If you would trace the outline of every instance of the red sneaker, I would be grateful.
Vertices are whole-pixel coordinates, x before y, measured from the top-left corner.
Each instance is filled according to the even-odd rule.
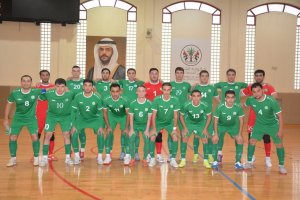
[[[81,160],[84,160],[84,152],[81,152],[80,150],[79,155]]]
[[[144,167],[148,167],[148,163],[147,160],[143,159],[142,162]]]
[[[130,168],[131,167],[135,166],[135,160],[133,159],[132,158],[129,164]]]

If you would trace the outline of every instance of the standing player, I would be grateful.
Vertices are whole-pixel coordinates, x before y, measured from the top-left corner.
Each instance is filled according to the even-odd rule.
[[[177,131],[178,115],[178,111],[180,110],[179,103],[178,99],[176,97],[172,96],[171,95],[172,87],[170,83],[163,83],[162,88],[162,90],[163,94],[155,98],[153,102],[152,109],[153,110],[152,117],[152,122],[153,128],[151,131],[152,135],[157,133],[157,131],[162,131],[163,129],[167,131],[167,133],[171,135],[172,139],[172,153],[170,161],[170,165],[173,167],[177,168],[178,166],[177,162],[176,161],[176,156],[178,148],[178,135]],[[150,163],[156,161],[153,161],[154,157],[151,157],[151,159]]]
[[[260,83],[255,83],[251,86],[251,90],[254,96],[247,98],[245,105],[247,106],[251,106],[254,111],[256,115],[256,121],[250,136],[250,141],[248,147],[248,161],[243,168],[247,169],[252,168],[253,163],[252,162],[252,157],[254,153],[256,143],[262,139],[264,134],[270,135],[275,145],[277,150],[277,154],[279,162],[279,171],[282,175],[288,173],[284,166],[284,161],[285,153],[282,141],[283,137],[283,121],[282,112],[280,107],[278,103],[272,96],[268,96],[264,94],[263,87]]]
[[[243,139],[242,134],[243,126],[244,112],[240,104],[235,104],[235,93],[232,89],[225,92],[225,102],[218,105],[214,114],[214,134],[212,139],[214,146],[213,151],[214,161],[212,167],[217,168],[218,167],[217,156],[217,144],[219,137],[224,137],[225,133],[228,133],[231,137],[231,138],[235,139],[236,152],[236,156],[235,169],[244,169],[241,163],[241,159],[243,151]]]
[[[269,84],[265,83],[264,82],[265,73],[264,70],[259,69],[254,72],[254,79],[256,83],[258,83],[262,84],[264,92],[264,94],[273,96],[276,99],[278,99],[278,95],[274,88],[274,87]],[[266,158],[265,159],[265,164],[267,167],[271,167],[272,165],[270,156],[271,150],[271,144],[270,135],[265,134],[263,137]],[[248,128],[247,130],[249,134],[249,138],[250,140],[250,135],[255,124],[256,117],[255,113],[251,107],[250,108],[249,113],[248,124]],[[242,95],[248,96],[252,96],[251,85],[250,85],[241,91]],[[255,161],[255,158],[253,154],[253,161]]]
[[[45,94],[40,95],[39,99],[43,101],[49,101],[49,107],[47,113],[47,117],[45,127],[45,136],[43,146],[43,156],[39,164],[42,167],[48,164],[48,155],[50,138],[52,138],[56,125],[59,124],[61,128],[64,139],[66,159],[65,158],[65,163],[72,166],[73,162],[70,156],[71,147],[70,140],[71,118],[71,109],[72,101],[74,97],[74,93],[72,92],[66,91],[66,82],[63,78],[58,78],[55,82],[56,89],[47,91]]]
[[[178,167],[184,167],[186,164],[186,157],[187,143],[190,136],[194,133],[194,137],[198,136],[198,138],[202,138],[203,146],[204,157],[204,161],[203,165],[207,168],[212,168],[208,161],[208,137],[209,135],[207,130],[211,120],[211,108],[201,101],[201,92],[198,90],[193,90],[191,94],[191,101],[185,103],[183,107],[180,112],[180,120],[183,126],[182,133],[181,154],[181,161]]]
[[[227,81],[228,82],[220,82],[215,84],[215,87],[221,90],[221,102],[224,102],[225,100],[225,95],[226,91],[231,90],[232,90],[235,92],[235,96],[236,98],[235,103],[240,104],[240,93],[242,89],[247,87],[248,86],[246,83],[242,82],[235,82],[236,75],[236,71],[235,70],[230,68],[226,71]],[[222,151],[224,143],[224,135],[220,135],[218,146],[218,160],[221,164],[223,155],[222,156]]]
[[[214,98],[218,103],[220,101],[219,96],[217,90],[213,85],[209,84],[209,72],[206,70],[201,70],[199,74],[200,83],[197,84],[193,86],[193,90],[199,90],[201,93],[201,101],[207,104],[207,105],[212,112],[213,102]],[[193,143],[194,149],[194,153],[193,162],[196,163],[199,159],[198,148],[199,150],[199,136],[195,135]],[[212,155],[212,144],[210,136],[208,139],[208,151],[209,157],[208,155],[209,162],[213,162]],[[209,126],[208,131],[210,135],[212,135],[213,129],[213,120],[211,120],[211,124]]]
[[[72,110],[72,124],[75,130],[71,138],[73,147],[75,154],[74,164],[79,164],[80,162],[79,152],[78,135],[80,132],[84,132],[84,129],[89,128],[93,129],[94,132],[97,136],[97,145],[98,149],[97,164],[103,164],[102,154],[104,149],[104,129],[103,131],[104,124],[102,116],[102,100],[98,95],[93,92],[93,81],[86,78],[83,82],[83,92],[76,95],[73,101]]]
[[[106,136],[105,140],[106,156],[103,164],[111,164],[111,157],[110,155],[113,144],[112,136],[118,123],[120,125],[121,133],[121,152],[120,159],[124,159],[124,165],[128,165],[130,161],[130,153],[125,151],[128,144],[128,127],[129,123],[128,114],[129,106],[128,102],[124,97],[120,95],[121,91],[120,85],[116,83],[112,83],[110,87],[111,96],[110,96],[103,100],[103,111],[104,119],[106,126]],[[127,153],[125,157],[125,152]]]
[[[172,86],[172,90],[171,95],[172,95],[178,98],[180,104],[180,108],[182,108],[182,107],[187,100],[188,100],[191,87],[191,85],[187,82],[183,81],[184,73],[184,69],[181,67],[177,67],[175,70],[175,81],[171,81],[170,83]],[[170,134],[168,138],[168,143],[169,151],[170,155],[172,154],[171,149],[172,137],[171,139]],[[181,131],[183,127],[179,119],[178,125],[179,123],[179,131]],[[171,156],[169,156],[170,159]]]
[[[145,83],[144,85],[146,88],[146,97],[148,100],[153,101],[155,97],[161,95],[162,93],[162,89],[161,91],[162,86],[162,82],[160,82],[159,77],[159,72],[157,68],[151,68],[149,71],[149,77],[150,81]],[[164,160],[162,156],[161,157],[162,143],[162,134],[163,133],[159,132],[156,137],[155,141],[156,143],[157,161],[160,162],[164,162]]]
[[[110,75],[111,73],[109,69],[107,68],[103,68],[101,71],[101,73],[102,79],[97,81],[96,80],[95,87],[97,91],[101,96],[102,100],[110,96],[110,86],[112,82],[110,79]]]
[[[46,119],[48,106],[48,101],[42,101],[38,99],[37,103],[36,112],[37,119],[38,123],[38,134],[39,140],[45,126]],[[39,73],[41,81],[40,83],[36,85],[36,88],[45,88],[43,89],[53,88],[55,84],[51,84],[49,81],[50,77],[50,72],[47,70],[41,70]],[[55,161],[58,160],[54,155],[54,144],[55,137],[54,133],[50,139],[48,159],[51,160]]]
[[[9,141],[9,149],[11,158],[10,159],[6,166],[9,167],[16,165],[17,140],[20,133],[23,127],[26,126],[30,133],[32,141],[32,145],[34,154],[33,165],[38,167],[39,163],[38,157],[40,146],[40,142],[38,138],[38,127],[36,115],[36,103],[39,95],[46,90],[44,89],[31,88],[32,80],[31,76],[27,75],[23,75],[21,78],[21,87],[12,91],[8,98],[8,101],[5,108],[4,116],[4,120],[3,124],[6,130],[10,130]],[[16,110],[12,121],[11,128],[9,128],[9,123],[8,119],[11,107],[14,102],[16,105]]]
[[[136,71],[134,68],[130,68],[127,70],[127,74],[128,80],[119,80],[119,83],[122,89],[122,96],[124,96],[128,101],[130,103],[135,100],[137,99],[137,93],[136,93],[138,85],[142,85],[145,83],[142,81],[136,80]],[[139,133],[137,133],[135,137],[136,138],[135,143],[135,158],[138,162],[140,160],[138,152],[140,140]]]
[[[143,162],[144,166],[148,166],[147,159],[148,151],[153,158],[154,156],[154,137],[152,142],[150,139],[149,129],[151,120],[152,112],[151,108],[152,106],[151,102],[145,98],[146,92],[146,88],[142,85],[138,85],[136,93],[138,97],[137,98],[137,99],[132,102],[131,103],[129,109],[129,115],[130,129],[128,134],[129,136],[129,151],[131,155],[131,158],[133,158],[136,152],[136,138],[139,133],[142,132],[144,144],[144,151]],[[134,160],[130,160],[130,165],[134,165]],[[153,163],[148,164],[151,166]]]

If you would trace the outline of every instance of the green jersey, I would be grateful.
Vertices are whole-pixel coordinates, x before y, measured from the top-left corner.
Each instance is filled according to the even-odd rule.
[[[277,114],[281,112],[281,109],[277,101],[271,96],[265,95],[265,97],[262,101],[258,101],[256,98],[252,97],[250,97],[246,100],[245,105],[247,106],[251,106],[254,111],[256,115],[256,119],[255,126],[261,126],[266,127],[271,126],[275,124],[278,124]]]
[[[194,88],[193,90],[199,90],[201,93],[201,97],[202,95],[201,101],[206,103],[210,108],[212,111],[213,102],[213,98],[218,96],[217,88],[212,85],[208,84],[205,85],[197,84]]]
[[[210,115],[211,113],[211,109],[206,103],[201,101],[198,105],[194,105],[192,101],[188,101],[190,102],[186,102],[183,107],[181,111],[180,109],[180,114],[184,117],[186,124],[204,124],[206,123],[207,115]]]
[[[108,97],[109,95],[110,97],[110,88],[111,82],[109,81],[105,81],[99,80],[99,81],[95,83],[95,87],[97,91],[101,96],[102,99],[104,99]]]
[[[147,124],[148,119],[148,115],[151,115],[152,113],[152,103],[148,100],[147,99],[142,103],[140,103],[137,99],[133,101],[132,101],[129,107],[129,114],[133,115],[134,126],[146,126]]]
[[[74,93],[75,94],[77,94],[83,91],[83,79],[81,79],[77,81],[73,80],[67,80],[66,82],[68,89]]]
[[[23,93],[21,88],[17,88],[19,89],[16,89],[9,95],[8,100],[9,103],[16,103],[16,110],[14,116],[14,117],[30,119],[35,119],[36,111],[36,104],[38,97],[42,92],[42,89],[35,88],[31,88],[28,93]]]
[[[242,108],[239,104],[234,103],[232,107],[229,107],[225,104],[227,103],[222,103],[218,105],[214,114],[214,118],[218,118],[218,125],[223,126],[227,126],[225,127],[231,126],[235,126],[239,124],[239,118],[244,116],[244,112]]]
[[[103,107],[102,106],[102,101],[100,97],[97,94],[93,93],[92,92],[91,96],[85,96],[83,92],[76,95],[73,101],[72,107],[73,112],[78,113],[78,115],[73,115],[73,119],[74,117],[78,117],[80,119],[88,121],[88,120],[92,120],[100,118],[102,116],[102,112],[101,111]]]
[[[121,96],[116,100],[115,100],[110,96],[105,99],[104,98],[103,105],[104,109],[107,109],[109,114],[112,114],[112,116],[117,117],[122,117],[126,116],[126,109],[129,109],[129,104],[127,99],[122,96]]]
[[[172,86],[172,90],[171,95],[172,95],[178,98],[181,107],[182,106],[183,106],[188,99],[188,96],[190,92],[191,87],[190,83],[186,82],[181,82],[171,81],[170,83]]]
[[[232,83],[226,82],[219,82],[214,85],[215,87],[221,90],[221,102],[225,102],[225,95],[226,91],[231,90],[235,91],[235,95],[236,99],[235,103],[240,103],[240,93],[241,89],[246,88],[248,86],[247,83],[241,82],[236,82]]]
[[[137,87],[144,84],[144,82],[142,81],[135,81],[131,82],[128,80],[120,80],[118,81],[123,91],[122,95],[126,98],[127,98],[128,101],[131,102],[137,98],[137,94],[136,93]]]
[[[179,111],[180,109],[179,101],[176,97],[172,96],[171,95],[169,100],[165,100],[163,99],[163,95],[160,95],[155,98],[152,104],[152,109],[153,111],[157,111],[156,116],[156,122],[160,124],[169,124],[173,122],[174,116],[174,111]]]
[[[40,95],[39,98],[42,100],[47,100],[48,102],[48,110],[47,112],[48,116],[55,117],[62,117],[67,116],[71,114],[71,111],[72,101],[74,97],[74,93],[72,92],[65,92],[61,95],[58,95],[56,91],[57,90],[52,89],[54,90],[49,90],[45,93]]]

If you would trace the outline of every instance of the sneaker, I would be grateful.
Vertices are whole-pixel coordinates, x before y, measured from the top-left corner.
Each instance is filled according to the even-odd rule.
[[[97,159],[97,163],[98,165],[102,165],[104,163],[102,157],[103,156],[98,156]]]
[[[186,159],[181,159],[181,160],[178,166],[181,168],[185,167],[186,165]]]
[[[119,159],[122,160],[124,160],[125,154],[124,152],[121,152],[120,157]]]
[[[135,159],[136,161],[140,161],[140,158],[138,153],[135,154]]]
[[[173,157],[170,162],[170,165],[175,168],[178,168],[178,165],[175,159]]]
[[[127,154],[124,158],[124,165],[127,166],[128,166],[131,160],[131,157],[128,155]]]
[[[130,168],[131,167],[135,166],[135,161],[137,160],[131,159],[130,163],[129,164]]]
[[[69,165],[73,165],[74,163],[71,158],[66,158],[65,160],[65,164]]]
[[[222,161],[223,155],[219,154],[218,155],[218,162],[221,163],[222,163]]]
[[[39,164],[39,157],[34,157],[33,165],[36,166],[40,165]]]
[[[156,160],[157,158],[157,162],[162,163],[166,162],[165,161],[163,157],[161,155],[157,155],[157,156]]]
[[[39,164],[40,167],[44,167],[44,166],[48,165],[48,159],[43,157],[40,161]]]
[[[206,169],[211,169],[211,164],[207,161],[209,160],[204,160],[203,165]]]
[[[147,167],[148,165],[148,160],[143,159],[142,162],[144,167]]]
[[[199,155],[198,154],[194,154],[193,159],[193,163],[197,163],[199,160]]]
[[[84,160],[84,156],[85,152],[80,151],[79,154],[79,156],[81,160]]]
[[[244,165],[244,169],[252,169],[253,165],[253,163],[248,161],[248,163],[247,161]]]
[[[111,157],[106,155],[106,156],[103,163],[105,164],[103,165],[107,165],[111,164],[112,159],[111,158]]]
[[[234,166],[235,166],[235,169],[239,170],[243,170],[244,169],[243,165],[239,162],[236,162]]]
[[[213,163],[214,161],[214,159],[211,153],[210,155],[209,153],[208,158],[209,163]]]
[[[156,165],[156,161],[155,158],[151,158],[149,163],[149,167],[154,167]]]
[[[253,164],[256,160],[256,158],[254,154],[252,157],[252,162]]]
[[[74,165],[79,165],[81,161],[79,156],[75,156],[74,161]]]
[[[49,154],[48,156],[48,160],[55,161],[57,161],[59,159],[52,154]]]
[[[266,157],[265,159],[265,163],[266,167],[270,167],[268,168],[272,167],[271,158],[270,157]]]
[[[146,160],[149,164],[151,158],[150,154],[148,154]]]
[[[287,174],[287,171],[283,165],[279,165],[279,173],[282,174]]]
[[[14,157],[15,158],[10,158],[6,166],[8,167],[12,167],[12,166],[16,165],[16,158]]]
[[[211,166],[213,169],[218,169],[218,161],[214,161]]]

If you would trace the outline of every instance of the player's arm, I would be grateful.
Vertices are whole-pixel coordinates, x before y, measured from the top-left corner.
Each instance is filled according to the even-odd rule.
[[[103,110],[103,115],[104,121],[106,125],[106,132],[108,133],[112,131],[112,130],[109,123],[108,118],[107,108],[104,107]]]
[[[184,137],[188,132],[187,126],[186,125],[184,117],[184,113],[180,112],[179,117],[181,123],[183,127],[183,129],[181,133],[182,136]]]
[[[244,116],[239,116],[239,120],[240,124],[239,129],[239,136],[242,137],[242,133],[244,122]]]
[[[174,125],[173,128],[172,134],[177,134],[177,130],[178,120],[178,110],[174,110],[174,112],[173,125]]]
[[[9,100],[6,104],[4,111],[4,119],[3,124],[5,128],[5,129],[9,129],[9,119],[8,121],[9,114],[11,110],[11,107],[13,102],[9,102]]]
[[[219,139],[218,134],[218,122],[219,118],[215,116],[214,117],[214,134],[212,138],[212,142],[215,144]]]
[[[150,137],[149,132],[151,121],[152,117],[152,113],[148,113],[148,116],[146,128],[144,134],[148,137]]]
[[[277,134],[280,139],[283,139],[283,119],[282,112],[280,112],[276,113],[276,114],[278,118],[279,127],[278,132]]]
[[[156,120],[157,110],[153,110],[152,113],[152,126],[151,135],[152,135],[157,133],[156,128]]]
[[[127,133],[128,135],[129,121],[129,114],[128,110],[130,109],[126,108],[125,107],[126,115],[126,122],[125,126],[124,133]]]
[[[211,113],[208,113],[207,116],[206,122],[205,126],[203,130],[203,134],[206,134],[204,135],[209,136],[208,131],[208,127],[211,121]]]
[[[134,117],[134,113],[129,113],[129,123],[130,127],[128,135],[131,136],[134,132],[134,125],[133,121]]]

